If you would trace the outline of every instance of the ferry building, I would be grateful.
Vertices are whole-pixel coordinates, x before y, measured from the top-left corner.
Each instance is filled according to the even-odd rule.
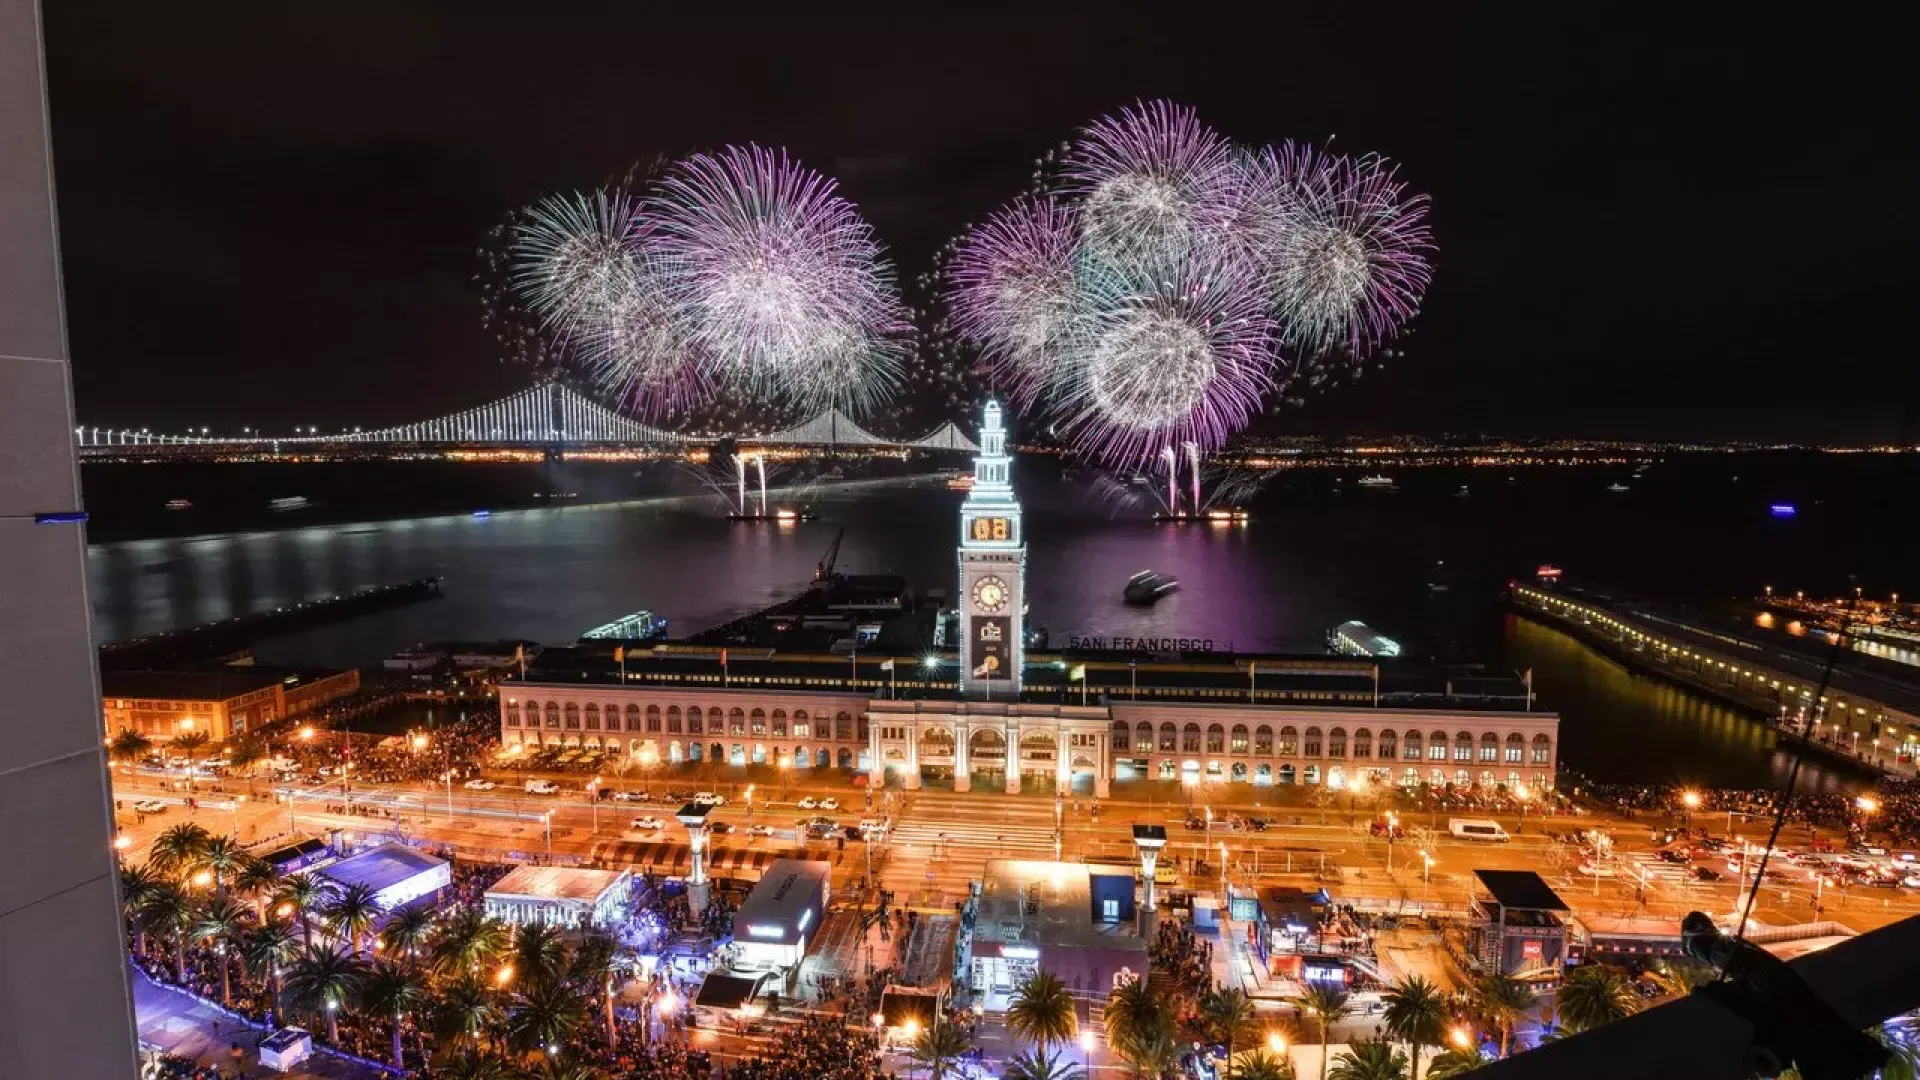
[[[631,757],[644,767],[693,762],[799,770],[865,771],[873,783],[1053,793],[1069,789],[1105,798],[1114,779],[1146,777],[1201,783],[1354,786],[1370,784],[1544,788],[1553,785],[1559,717],[1531,709],[1530,695],[1518,682],[1402,670],[1398,661],[1326,656],[1028,650],[1025,591],[1027,540],[1000,405],[987,403],[970,490],[958,513],[953,611],[944,618],[959,640],[930,650],[900,646],[883,636],[847,651],[889,611],[896,625],[936,625],[898,579],[827,577],[804,597],[730,628],[732,644],[666,643],[614,649],[611,644],[545,649],[521,675],[499,685],[502,743],[508,748],[575,747]],[[844,634],[829,648],[821,635]]]

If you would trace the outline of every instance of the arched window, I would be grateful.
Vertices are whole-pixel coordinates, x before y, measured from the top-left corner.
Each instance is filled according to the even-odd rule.
[[[1165,722],[1160,725],[1159,734],[1159,751],[1164,752],[1173,752],[1177,750],[1178,731],[1175,725],[1170,722]]]
[[[1423,737],[1419,731],[1415,730],[1406,733],[1403,752],[1406,760],[1418,760],[1422,757],[1423,745]]]
[[[550,729],[559,729],[561,725],[561,718],[560,707],[558,703],[549,701],[545,706],[545,726]]]
[[[1295,766],[1289,763],[1283,763],[1278,770],[1278,782],[1283,785],[1292,785],[1296,783],[1296,773]]]
[[[700,734],[702,730],[703,716],[701,708],[697,706],[690,706],[687,710],[687,732],[691,734]]]
[[[1236,754],[1246,754],[1249,750],[1249,730],[1244,724],[1236,724],[1231,728],[1229,746],[1230,752]]]
[[[597,703],[589,703],[585,709],[586,730],[600,730],[601,724],[601,712]]]
[[[579,730],[581,721],[579,705],[575,702],[567,702],[564,707],[565,728],[571,730]]]
[[[1398,756],[1397,733],[1392,729],[1382,729],[1378,736],[1378,757],[1383,760],[1392,760]]]
[[[1483,733],[1481,739],[1479,759],[1482,762],[1494,762],[1498,760],[1500,744],[1499,736],[1491,731]]]
[[[767,727],[765,710],[759,708],[754,708],[750,715],[750,733],[756,737],[765,736]]]
[[[1372,737],[1370,729],[1360,728],[1353,733],[1353,756],[1357,759],[1364,759],[1372,756]]]
[[[1333,727],[1328,735],[1328,757],[1344,758],[1347,753],[1347,731],[1342,727]]]
[[[1464,768],[1456,769],[1454,776],[1454,782],[1458,787],[1465,788],[1471,786],[1471,776],[1470,771]]]
[[[1534,735],[1531,745],[1531,763],[1535,765],[1546,765],[1551,763],[1552,755],[1550,737],[1544,733]]]
[[[1273,735],[1271,727],[1263,724],[1258,726],[1254,729],[1253,742],[1253,751],[1256,755],[1265,756],[1271,755],[1273,751]]]
[[[835,738],[842,740],[849,740],[854,738],[854,725],[852,716],[847,711],[841,711],[836,714],[835,723]]]
[[[505,722],[508,727],[521,727],[521,708],[518,703],[510,701],[505,711]]]
[[[1322,755],[1323,747],[1323,733],[1319,727],[1308,727],[1304,734],[1303,755],[1309,757],[1318,757]],[[1316,777],[1318,772],[1317,768],[1312,771]]]
[[[1236,782],[1246,782],[1248,778],[1248,770],[1245,762],[1236,761],[1231,764],[1230,779]]]
[[[1113,749],[1117,751],[1126,751],[1130,750],[1131,725],[1124,721],[1114,721],[1111,726],[1111,740]]]
[[[1505,763],[1512,764],[1520,764],[1524,759],[1525,739],[1519,732],[1513,732],[1508,735],[1505,741],[1504,758]]]
[[[1302,772],[1302,780],[1304,784],[1312,785],[1320,783],[1320,775],[1319,766],[1311,764],[1305,766]]]
[[[660,734],[663,729],[663,716],[661,708],[656,704],[648,704],[645,715],[645,730],[650,733]],[[629,729],[631,730],[634,720],[635,706],[628,706]]]
[[[1200,752],[1202,741],[1202,733],[1198,723],[1187,723],[1182,732],[1182,751],[1188,753],[1195,753]]]
[[[1434,761],[1444,761],[1448,754],[1448,735],[1443,731],[1433,731],[1430,736],[1429,740],[1428,759]]]
[[[677,734],[683,732],[683,715],[679,706],[675,705],[667,708],[666,716],[668,732]]]
[[[729,734],[745,734],[746,714],[742,708],[735,706],[729,711],[728,718]]]
[[[1298,730],[1289,724],[1279,731],[1279,743],[1277,751],[1280,756],[1295,756],[1298,752]],[[1291,778],[1283,782],[1292,783]]]
[[[784,709],[774,709],[771,714],[771,722],[772,734],[776,736],[785,736],[787,732],[787,715]]]
[[[1461,731],[1454,734],[1453,755],[1455,761],[1471,761],[1473,752],[1474,738],[1470,732]]]
[[[1151,752],[1155,745],[1153,724],[1143,722],[1136,725],[1134,732],[1134,741],[1136,749],[1143,752]]]
[[[1206,752],[1214,754],[1222,753],[1224,749],[1225,730],[1221,724],[1210,724],[1206,731]]]

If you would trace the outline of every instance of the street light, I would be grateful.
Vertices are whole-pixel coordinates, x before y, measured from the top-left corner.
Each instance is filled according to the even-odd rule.
[[[1466,1027],[1456,1026],[1449,1032],[1449,1039],[1456,1047],[1463,1051],[1470,1049],[1473,1044],[1472,1034]]]
[[[1702,802],[1702,797],[1698,791],[1690,789],[1681,792],[1681,802],[1684,809],[1683,816],[1683,823],[1684,827],[1690,827],[1691,813],[1699,808]]]
[[[1083,1071],[1091,1077],[1091,1053],[1094,1047],[1095,1040],[1092,1031],[1083,1029],[1078,1036],[1079,1045],[1083,1052]]]
[[[1424,848],[1419,851],[1422,861],[1422,894],[1421,909],[1424,915],[1431,869],[1435,860]]]
[[[1276,1056],[1286,1053],[1287,1043],[1283,1035],[1277,1031],[1273,1031],[1268,1034],[1266,1042],[1268,1050]]]

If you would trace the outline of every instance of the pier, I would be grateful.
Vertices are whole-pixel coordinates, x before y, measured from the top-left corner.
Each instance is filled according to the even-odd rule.
[[[243,656],[257,640],[274,635],[298,632],[400,606],[438,598],[441,594],[442,578],[434,576],[371,587],[102,646],[98,652],[102,668],[126,670],[178,670]]]
[[[1811,736],[1810,745],[1820,753],[1857,766],[1902,776],[1915,776],[1914,753],[1920,742],[1920,687],[1904,687],[1880,673],[1855,671],[1858,654],[1845,651],[1818,703],[1814,700],[1825,666],[1822,661],[1726,631],[1700,626],[1637,603],[1590,590],[1513,584],[1508,594],[1517,611],[1572,634],[1627,666],[1753,713],[1784,732]]]

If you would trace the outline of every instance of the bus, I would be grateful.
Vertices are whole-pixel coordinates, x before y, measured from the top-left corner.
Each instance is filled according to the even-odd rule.
[[[1494,842],[1506,842],[1511,838],[1501,825],[1491,819],[1475,819],[1453,818],[1449,820],[1449,832],[1455,838],[1459,839]]]

